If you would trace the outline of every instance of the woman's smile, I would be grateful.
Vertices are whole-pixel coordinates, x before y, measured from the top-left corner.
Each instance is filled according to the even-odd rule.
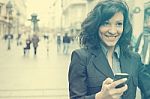
[[[114,41],[118,40],[118,36],[121,37],[118,35],[104,35],[105,38],[110,41]]]
[[[111,19],[107,20],[100,26],[99,31],[99,35],[103,43],[107,46],[115,46],[118,41],[120,38],[122,34],[123,30],[123,22],[124,18],[122,13],[120,12],[119,12],[115,14]]]

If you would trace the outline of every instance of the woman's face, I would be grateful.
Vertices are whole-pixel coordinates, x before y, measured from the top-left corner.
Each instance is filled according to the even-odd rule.
[[[122,13],[121,12],[117,12],[112,18],[104,22],[104,24],[102,24],[99,28],[99,35],[103,43],[108,47],[114,47],[119,39],[120,39],[121,36],[123,31],[123,26],[124,18]]]

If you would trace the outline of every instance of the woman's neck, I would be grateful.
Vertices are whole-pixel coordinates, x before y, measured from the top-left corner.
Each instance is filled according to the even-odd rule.
[[[114,45],[113,47],[107,47],[109,55],[110,53],[111,55],[111,57],[114,51],[114,47],[115,49]]]

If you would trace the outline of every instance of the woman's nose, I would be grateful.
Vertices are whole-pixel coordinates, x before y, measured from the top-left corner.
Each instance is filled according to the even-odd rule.
[[[113,26],[110,26],[109,31],[110,34],[116,34],[117,30],[117,27]]]

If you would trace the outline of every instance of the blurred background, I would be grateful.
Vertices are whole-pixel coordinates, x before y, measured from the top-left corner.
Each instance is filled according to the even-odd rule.
[[[70,55],[73,50],[79,48],[78,42],[79,44],[78,36],[81,30],[81,23],[86,17],[89,12],[100,0],[37,0],[0,0],[0,58],[0,99],[69,99],[68,94],[68,77],[67,79],[68,68],[70,61]],[[129,7],[130,15],[131,22],[133,26],[133,33],[131,45],[131,50],[138,52],[141,56],[144,64],[150,64],[150,0],[123,0],[126,1]],[[140,91],[138,90],[136,99],[140,99]]]

